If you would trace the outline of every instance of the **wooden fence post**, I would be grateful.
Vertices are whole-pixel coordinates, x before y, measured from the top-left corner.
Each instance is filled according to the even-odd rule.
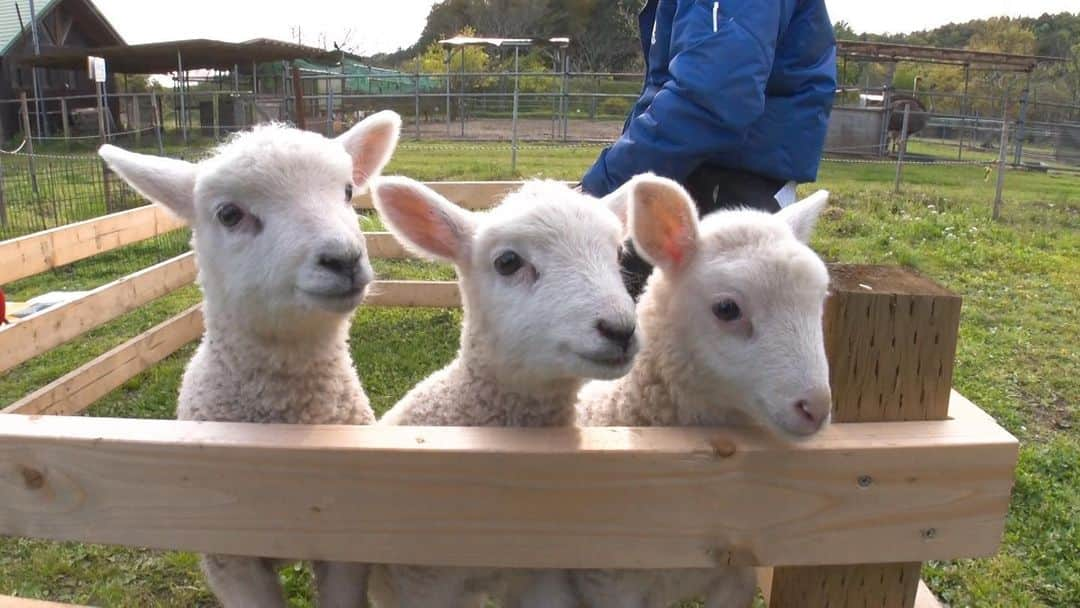
[[[926,278],[896,267],[834,266],[830,268],[833,289],[824,314],[825,337],[834,403],[833,420],[837,422],[866,422],[920,420],[941,420],[947,417],[962,299]],[[870,606],[877,608],[912,608],[920,578],[921,562],[906,563],[774,568],[769,596],[771,608]],[[873,493],[872,471],[865,478],[850,480]],[[934,531],[923,531],[930,539]]]

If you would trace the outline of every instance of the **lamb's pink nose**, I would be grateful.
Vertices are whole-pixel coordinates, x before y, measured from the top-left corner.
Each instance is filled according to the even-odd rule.
[[[792,405],[806,423],[809,432],[814,432],[820,429],[828,419],[831,411],[831,390],[827,387],[821,387],[810,390]]]

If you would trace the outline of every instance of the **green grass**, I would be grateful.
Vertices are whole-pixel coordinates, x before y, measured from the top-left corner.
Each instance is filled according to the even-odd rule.
[[[914,268],[962,294],[965,298],[955,377],[955,386],[1021,439],[1021,457],[1002,550],[994,558],[929,563],[922,572],[933,590],[953,606],[1080,606],[1080,380],[1076,307],[1080,290],[1080,176],[1009,171],[1002,221],[989,220],[995,180],[980,166],[906,166],[902,194],[892,194],[893,165],[826,162],[818,185],[835,193],[813,244],[828,260],[898,264]],[[111,606],[213,606],[190,554],[0,538],[0,593]],[[454,356],[460,315],[457,311],[360,309],[352,330],[352,352],[374,406],[382,412],[419,380]],[[520,152],[518,176],[510,173],[508,145],[421,144],[406,141],[389,171],[424,179],[511,179],[519,176],[577,179],[599,148],[529,148]],[[193,288],[168,296],[0,376],[0,404],[8,403],[186,307],[199,297]],[[172,417],[179,377],[192,350],[189,346],[105,397],[89,411],[90,416]],[[164,257],[160,245],[135,245],[5,287],[17,299],[54,289],[81,289],[99,285]],[[377,262],[381,277],[450,280],[453,273],[443,265],[396,261]],[[296,567],[281,574],[295,606],[308,606],[308,571]],[[378,229],[378,220],[367,220],[364,229]]]

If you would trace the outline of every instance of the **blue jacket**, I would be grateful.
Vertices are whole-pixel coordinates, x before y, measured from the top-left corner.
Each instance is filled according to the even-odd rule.
[[[702,163],[746,171],[785,181],[815,181],[836,85],[836,43],[824,0],[648,0],[639,17],[646,68],[643,92],[633,108],[619,139],[604,151],[582,180],[582,189],[598,197],[607,194],[638,173],[649,171],[681,181]]]

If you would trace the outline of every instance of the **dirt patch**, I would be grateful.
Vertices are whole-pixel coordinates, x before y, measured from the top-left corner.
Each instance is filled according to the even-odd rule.
[[[510,141],[512,136],[512,119],[468,119],[464,124],[464,135],[460,119],[450,123],[449,129],[445,120],[425,122],[420,125],[421,139],[459,139],[489,141]],[[623,121],[578,120],[570,119],[567,125],[567,138],[572,141],[609,142],[617,138],[622,131]],[[561,122],[551,119],[523,118],[518,121],[517,131],[519,140],[526,141],[561,141]],[[402,129],[404,137],[414,136],[416,127],[407,120]]]

